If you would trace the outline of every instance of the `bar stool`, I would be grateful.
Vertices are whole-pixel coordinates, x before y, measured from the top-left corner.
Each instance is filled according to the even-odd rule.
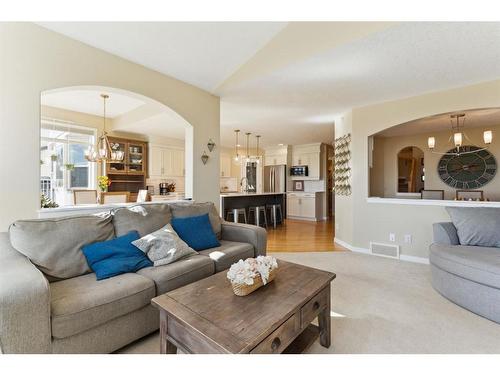
[[[270,219],[274,229],[276,229],[277,221],[277,211],[279,211],[279,222],[282,223],[283,221],[283,216],[281,206],[281,204],[268,204],[265,209],[270,211]]]
[[[243,215],[244,221],[244,223],[247,223],[247,218],[246,209],[244,208],[236,208],[232,209],[228,209],[226,215],[226,221],[230,221],[230,217],[232,216],[233,218],[232,222],[237,223],[239,222],[239,216],[242,215]]]
[[[260,221],[260,217],[262,213],[263,215],[264,220],[263,224],[267,229],[268,224],[267,222],[266,207],[264,206],[251,206],[249,209],[249,217],[250,219],[252,212],[253,214],[254,222],[256,226],[260,226],[261,222]]]

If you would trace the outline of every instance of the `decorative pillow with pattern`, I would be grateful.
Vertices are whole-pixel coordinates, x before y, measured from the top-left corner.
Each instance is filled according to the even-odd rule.
[[[179,237],[170,224],[167,224],[166,226],[137,240],[136,240],[131,243],[145,253],[155,266],[165,265],[176,261],[190,255],[197,254],[197,252],[191,248]]]

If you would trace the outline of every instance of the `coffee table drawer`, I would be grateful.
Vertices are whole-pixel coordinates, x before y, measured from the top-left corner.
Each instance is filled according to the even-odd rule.
[[[298,313],[293,315],[257,346],[250,352],[253,354],[270,354],[281,353],[293,340],[300,332],[300,318]]]
[[[307,327],[322,310],[327,306],[328,302],[329,295],[328,290],[323,290],[317,294],[301,308],[300,314],[301,316],[301,328]]]

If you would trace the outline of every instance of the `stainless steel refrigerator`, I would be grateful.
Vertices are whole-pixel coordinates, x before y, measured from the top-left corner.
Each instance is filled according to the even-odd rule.
[[[286,192],[286,165],[279,165],[275,166],[264,166],[264,192],[282,192],[282,193]]]

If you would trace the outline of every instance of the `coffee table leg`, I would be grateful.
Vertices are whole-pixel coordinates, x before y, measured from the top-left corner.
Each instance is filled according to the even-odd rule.
[[[330,314],[331,306],[331,296],[330,285],[327,286],[328,294],[327,305],[323,311],[319,314],[318,319],[320,334],[319,332],[320,338],[320,344],[324,347],[329,348],[331,344],[331,319]]]
[[[169,341],[168,342],[167,335],[167,327],[168,317],[165,311],[160,311],[160,353],[163,354],[176,354],[177,352],[177,347]]]

